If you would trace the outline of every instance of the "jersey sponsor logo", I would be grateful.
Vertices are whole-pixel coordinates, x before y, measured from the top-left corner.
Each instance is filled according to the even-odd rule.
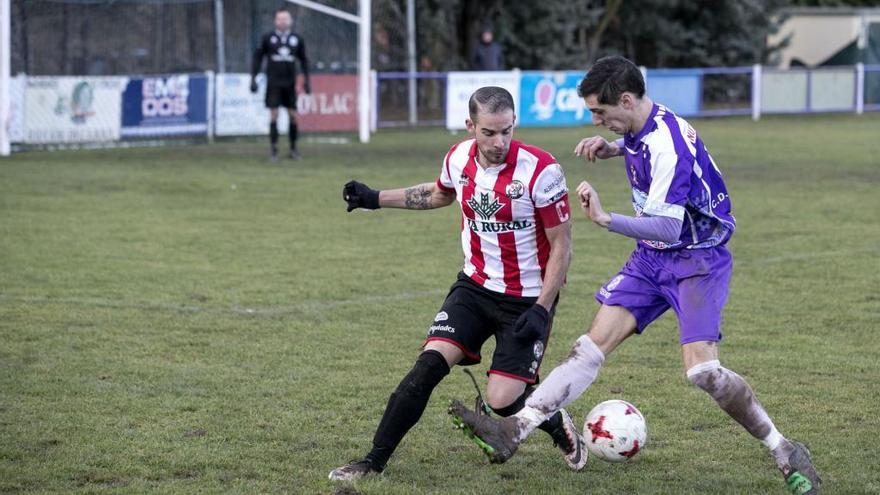
[[[549,193],[563,184],[564,184],[565,178],[563,174],[559,173],[550,184],[547,185],[543,190],[544,193]]]
[[[520,220],[508,222],[493,222],[479,221],[472,219],[467,219],[468,226],[473,232],[482,233],[499,233],[523,230],[527,229],[533,226],[533,224],[527,220]]]
[[[518,199],[522,197],[524,193],[525,187],[521,181],[517,180],[513,180],[510,184],[508,184],[505,191],[506,195],[509,199]]]
[[[440,322],[448,320],[448,313],[444,311],[439,311],[435,317],[434,321],[436,322]]]
[[[455,332],[455,328],[449,325],[433,325],[429,327],[429,334],[433,334],[437,332],[442,332],[454,334]]]
[[[473,211],[485,220],[488,220],[503,207],[503,204],[499,202],[497,198],[494,198],[490,203],[490,195],[486,193],[480,193],[480,200],[478,203],[472,196],[467,202]]]

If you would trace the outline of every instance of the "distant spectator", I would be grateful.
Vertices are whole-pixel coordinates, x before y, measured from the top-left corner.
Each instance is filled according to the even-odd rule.
[[[484,28],[481,33],[479,41],[474,48],[471,54],[470,61],[472,70],[487,71],[497,71],[505,69],[502,50],[499,44],[494,41],[493,31],[489,28]]]

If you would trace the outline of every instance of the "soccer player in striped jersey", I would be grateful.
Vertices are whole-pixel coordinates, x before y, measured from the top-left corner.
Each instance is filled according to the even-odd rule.
[[[650,323],[671,308],[678,316],[682,354],[688,380],[711,396],[722,409],[769,449],[793,494],[818,493],[820,481],[805,446],[781,435],[744,378],[720,364],[718,344],[721,339],[721,313],[727,299],[733,259],[725,246],[737,226],[731,211],[731,199],[719,170],[697,132],[687,121],[645,96],[645,85],[640,70],[629,60],[616,56],[599,59],[579,85],[579,93],[592,113],[594,124],[624,136],[612,143],[599,136],[583,139],[574,150],[589,161],[623,156],[636,217],[605,212],[596,189],[586,181],[577,187],[578,200],[587,218],[610,231],[636,240],[636,248],[623,268],[597,291],[596,298],[601,305],[586,335],[577,340],[568,358],[555,368],[529,398],[521,411],[500,421],[474,414],[456,402],[449,410],[495,451],[488,452],[493,462],[504,462],[539,423],[583,394],[596,377],[605,357],[629,336],[642,333]]]
[[[489,407],[500,416],[510,416],[521,409],[538,378],[538,372],[549,338],[555,306],[570,262],[570,214],[567,187],[563,170],[552,155],[536,147],[513,140],[515,117],[513,100],[509,92],[499,87],[482,87],[470,97],[467,128],[472,138],[454,145],[444,157],[438,180],[403,189],[376,191],[354,180],[345,185],[343,195],[350,211],[357,208],[400,208],[422,210],[448,206],[457,200],[461,209],[461,239],[465,265],[428,330],[421,355],[390,397],[374,436],[372,448],[362,460],[342,466],[329,473],[330,480],[351,480],[383,471],[392,453],[423,413],[433,390],[455,365],[472,365],[480,362],[482,344],[494,335],[496,342],[485,396]],[[587,460],[582,437],[567,412],[560,408],[535,426],[549,433],[571,469],[580,470]]]

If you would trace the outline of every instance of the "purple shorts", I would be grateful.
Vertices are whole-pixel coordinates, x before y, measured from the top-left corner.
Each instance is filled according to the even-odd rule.
[[[612,306],[622,306],[634,315],[637,321],[637,333],[642,333],[647,326],[671,307],[679,319],[680,344],[702,341],[719,341],[721,337],[721,315],[728,296],[728,289],[732,271],[732,256],[724,246],[690,250],[660,251],[639,246],[633,253],[620,272],[599,289],[595,297],[602,304]]]

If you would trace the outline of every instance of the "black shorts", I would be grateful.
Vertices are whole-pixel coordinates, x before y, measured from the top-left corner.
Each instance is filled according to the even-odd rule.
[[[277,108],[281,106],[288,108],[296,109],[296,104],[297,100],[295,87],[291,86],[278,86],[268,85],[265,96],[265,106],[268,108]]]
[[[521,342],[512,335],[514,325],[519,316],[536,302],[537,298],[511,296],[491,291],[473,281],[463,273],[459,273],[458,279],[452,286],[440,310],[429,328],[425,344],[432,341],[442,341],[450,343],[462,350],[465,356],[459,365],[472,365],[481,362],[480,348],[491,336],[495,335],[496,345],[489,373],[505,376],[529,383],[537,383],[538,372],[549,338],[550,331],[544,340]],[[549,324],[551,330],[555,306],[554,302]]]

